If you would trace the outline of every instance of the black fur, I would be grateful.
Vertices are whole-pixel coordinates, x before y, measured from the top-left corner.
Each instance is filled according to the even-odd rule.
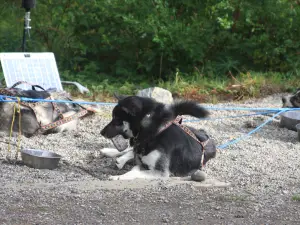
[[[190,115],[198,118],[202,118],[208,116],[208,112],[198,105],[191,101],[180,101],[182,102],[177,102],[172,105],[172,110],[176,116],[179,115]]]
[[[201,168],[201,159],[203,152],[202,146],[195,140],[178,126],[173,124],[170,127],[159,133],[160,128],[169,121],[173,121],[178,115],[191,115],[200,118],[207,116],[208,112],[202,107],[196,103],[191,101],[183,101],[175,103],[169,106],[157,102],[152,99],[135,96],[118,97],[119,101],[117,105],[113,110],[113,120],[100,132],[104,137],[111,138],[121,134],[125,138],[130,139],[130,143],[133,147],[136,158],[137,164],[143,165],[144,169],[149,169],[148,166],[143,164],[140,159],[157,149],[161,154],[161,156],[155,165],[155,169],[162,172],[168,171],[172,174],[178,176],[185,176],[196,170]],[[205,141],[210,137],[203,131],[190,128],[200,141]],[[210,150],[204,157],[206,162],[215,156],[215,146],[213,142],[210,142]],[[126,129],[124,122],[128,123],[130,132]]]
[[[41,91],[29,90],[25,90],[17,88],[13,88],[15,89],[8,89],[10,92],[14,94],[14,96],[23,97],[32,98],[45,99],[51,96],[50,95],[47,91]]]
[[[285,96],[282,97],[282,103],[284,108],[300,108],[300,89],[297,89],[295,93],[291,95]]]

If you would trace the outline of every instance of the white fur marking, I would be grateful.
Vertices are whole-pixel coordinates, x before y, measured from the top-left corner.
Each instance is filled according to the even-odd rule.
[[[134,153],[132,148],[131,151],[128,151],[120,157],[116,159],[116,164],[119,169],[122,169],[126,163],[130,160],[134,158]]]
[[[164,108],[165,108],[166,111],[172,110],[171,109],[173,105],[171,104],[165,104]]]
[[[104,148],[100,150],[100,153],[105,156],[108,157],[112,158],[121,156],[131,151],[133,151],[133,149],[134,148],[130,147],[126,149],[125,150],[120,152],[120,151],[114,148]]]
[[[157,150],[153,150],[155,151],[151,151],[148,155],[142,157],[141,159],[142,163],[147,165],[150,170],[154,170],[155,168],[155,166],[157,162],[160,158],[161,157],[161,153]]]
[[[131,147],[126,148],[124,151],[122,151],[123,154],[122,155],[128,152],[133,151],[133,148]]]
[[[126,135],[128,137],[133,137],[132,130],[130,129],[130,125],[127,121],[123,121],[123,131]]]
[[[143,179],[153,180],[156,179],[161,179],[168,178],[168,175],[160,173],[161,172],[150,170],[141,170],[140,166],[136,166],[132,168],[132,170],[122,175],[116,176],[110,176],[109,179],[112,180],[126,180]]]
[[[141,120],[141,126],[144,127],[148,127],[151,123],[152,121],[151,116],[152,115],[148,114]]]
[[[105,156],[108,157],[112,158],[116,157],[120,155],[120,153],[117,149],[113,148],[104,148],[100,150],[100,153]]]

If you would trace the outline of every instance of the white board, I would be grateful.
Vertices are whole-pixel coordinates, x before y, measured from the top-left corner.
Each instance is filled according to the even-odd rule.
[[[30,83],[39,85],[46,89],[54,88],[58,91],[62,91],[63,89],[57,67],[56,61],[53,53],[46,52],[44,53],[0,53],[0,58],[6,84],[7,87],[10,87],[14,84],[19,81],[25,81]],[[25,90],[31,89],[31,86],[24,84],[18,86],[18,88],[21,88]]]

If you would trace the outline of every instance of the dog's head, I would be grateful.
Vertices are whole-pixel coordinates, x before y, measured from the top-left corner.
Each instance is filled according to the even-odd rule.
[[[112,115],[112,120],[101,132],[102,135],[107,138],[113,138],[118,135],[121,135],[127,139],[138,136],[142,140],[151,136],[156,135],[160,128],[168,122],[174,120],[179,115],[190,115],[198,118],[205,117],[209,114],[207,111],[195,102],[187,101],[176,102],[170,105],[166,105],[158,102],[151,98],[135,96],[116,96],[118,100],[118,103],[113,110]]]
[[[118,135],[122,135],[124,138],[128,139],[136,136],[141,130],[141,126],[145,125],[150,124],[150,113],[157,108],[157,105],[164,105],[159,103],[158,103],[152,99],[135,96],[120,96],[114,95],[118,100],[118,104],[114,108],[112,112],[112,119],[110,123],[101,131],[101,135],[109,139],[113,138]]]
[[[297,89],[297,90],[293,95],[283,96],[282,99],[283,108],[299,108],[300,106],[300,89]]]

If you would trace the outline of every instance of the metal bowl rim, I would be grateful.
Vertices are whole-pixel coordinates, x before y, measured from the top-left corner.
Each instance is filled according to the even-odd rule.
[[[287,119],[296,120],[300,120],[300,117],[296,118],[292,116],[288,116],[291,115],[295,115],[293,114],[297,113],[297,111],[289,111],[285,112],[284,111],[281,115],[280,113],[280,116],[286,118]],[[300,113],[299,111],[298,113]]]
[[[57,159],[61,159],[62,157],[62,156],[56,153],[45,150],[35,149],[25,148],[27,149],[23,149],[19,150],[21,151],[21,153],[31,156],[39,158]],[[47,156],[46,157],[44,156],[40,156],[31,154],[28,152],[27,151],[27,150],[32,151],[40,151],[50,153],[56,156],[51,157]]]

